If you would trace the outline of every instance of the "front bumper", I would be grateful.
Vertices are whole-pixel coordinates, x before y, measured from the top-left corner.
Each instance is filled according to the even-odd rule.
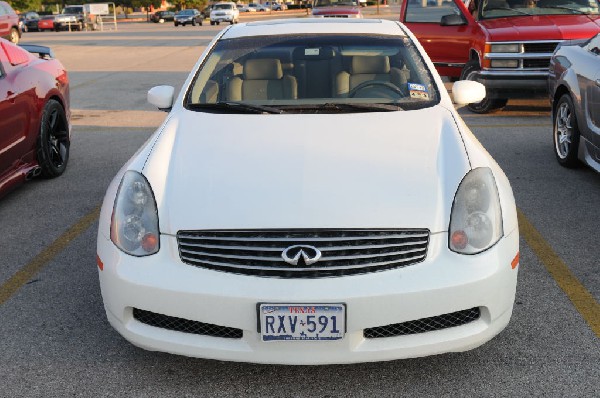
[[[233,21],[234,17],[233,15],[216,15],[210,17],[211,22],[229,22]]]
[[[447,233],[432,234],[427,258],[421,263],[400,269],[346,277],[314,279],[279,279],[230,274],[193,267],[180,261],[175,237],[162,235],[160,253],[144,258],[128,256],[115,247],[111,241],[98,234],[98,254],[104,269],[98,273],[108,320],[117,331],[132,343],[142,348],[195,357],[247,362],[281,364],[321,364],[381,361],[469,350],[486,342],[505,328],[511,316],[517,281],[517,270],[510,265],[518,250],[519,231],[515,230],[484,253],[470,256],[458,255],[447,250]],[[343,339],[334,341],[262,342],[257,329],[257,303],[346,303],[346,333]],[[381,338],[364,338],[363,329],[399,323],[456,312],[476,307],[482,312],[480,318],[465,325],[410,335]],[[148,325],[133,318],[134,308],[175,317],[243,330],[242,338],[231,339],[191,334]]]
[[[483,70],[477,76],[475,80],[483,84],[486,88],[486,93],[489,98],[500,98],[511,99],[524,98],[528,99],[533,98],[546,98],[548,94],[548,89],[547,85],[548,71],[530,72],[491,71]]]

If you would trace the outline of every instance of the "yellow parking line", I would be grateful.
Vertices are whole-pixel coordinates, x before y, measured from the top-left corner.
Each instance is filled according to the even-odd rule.
[[[567,296],[584,319],[590,326],[593,332],[600,338],[600,305],[591,294],[571,272],[567,266],[559,257],[536,229],[520,210],[518,210],[519,229],[527,244],[533,251],[545,267],[561,289],[565,292]]]
[[[547,127],[552,125],[549,123],[537,123],[535,124],[504,124],[484,125],[468,124],[469,129],[470,128],[505,128],[526,127]]]
[[[13,276],[0,286],[0,306],[4,303],[24,285],[29,281],[49,262],[64,249],[76,238],[84,232],[98,219],[100,211],[100,205],[87,214],[60,236],[56,240],[40,253],[36,256],[27,264],[16,272]],[[90,264],[93,264],[93,259],[90,259]]]

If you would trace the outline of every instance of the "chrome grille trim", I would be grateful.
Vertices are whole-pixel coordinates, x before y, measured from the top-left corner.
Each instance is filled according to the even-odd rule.
[[[249,275],[291,278],[314,278],[361,274],[408,266],[423,261],[426,257],[429,240],[429,231],[424,229],[413,230],[270,230],[178,231],[177,236],[180,257],[183,262],[193,266],[226,272]],[[287,247],[302,244],[316,247],[323,255],[319,261],[310,265],[291,265],[283,261],[282,254]]]

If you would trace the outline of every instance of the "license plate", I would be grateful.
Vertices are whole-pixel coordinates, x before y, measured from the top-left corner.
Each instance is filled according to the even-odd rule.
[[[343,338],[345,331],[345,304],[259,304],[259,311],[261,340],[265,342],[271,341],[326,340],[337,340]]]

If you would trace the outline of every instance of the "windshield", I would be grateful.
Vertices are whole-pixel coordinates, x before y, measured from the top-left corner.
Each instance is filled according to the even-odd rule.
[[[188,9],[184,10],[183,10],[178,13],[180,15],[194,15],[194,10]]]
[[[65,14],[76,14],[83,13],[83,7],[65,7],[62,13]]]
[[[225,10],[232,9],[232,5],[230,4],[217,4],[213,6],[213,10],[220,10],[218,9]]]
[[[188,109],[203,111],[219,109],[215,104],[227,104],[229,112],[233,102],[238,110],[240,104],[268,107],[268,111],[302,112],[307,110],[336,112],[375,109],[397,110],[416,109],[435,105],[439,100],[439,93],[423,60],[411,40],[403,36],[338,35],[292,35],[278,36],[238,38],[219,41],[204,61],[188,90],[185,104]]]
[[[488,19],[504,17],[539,15],[552,15],[599,14],[599,7],[598,0],[484,0],[481,4],[480,19]]]
[[[355,6],[357,5],[357,1],[353,0],[315,0],[313,4],[313,7],[322,7],[343,6]]]

